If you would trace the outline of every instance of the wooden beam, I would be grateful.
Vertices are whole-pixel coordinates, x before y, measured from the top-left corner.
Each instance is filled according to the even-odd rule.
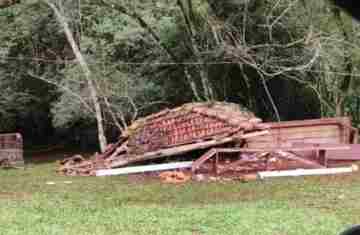
[[[285,154],[287,152],[297,152],[315,150],[315,151],[324,152],[327,150],[347,150],[351,148],[348,146],[340,146],[338,147],[313,147],[291,148],[282,148],[260,149],[236,148],[214,148],[210,150],[203,155],[193,163],[192,168],[192,172],[196,172],[197,169],[206,161],[212,158],[219,153],[236,153],[245,152],[249,153],[268,152],[279,152],[280,157],[290,160],[296,161],[303,164],[316,168],[324,168],[326,167],[314,161],[300,157],[299,157],[294,154]],[[235,165],[239,164],[244,163],[250,159],[241,159],[234,163]],[[280,154],[283,152],[284,154]]]
[[[123,168],[115,169],[111,169],[97,170],[96,172],[96,176],[102,176],[121,175],[137,173],[152,172],[156,171],[171,170],[178,169],[191,168],[193,162],[192,161],[188,161],[186,162],[181,162],[165,164],[148,165],[144,166],[127,167]]]
[[[313,119],[297,121],[291,121],[277,122],[265,123],[270,126],[268,127],[271,129],[285,128],[296,127],[318,126],[325,125],[332,125],[345,126],[349,128],[351,128],[351,122],[349,118],[347,117],[338,117],[336,118],[329,118]]]
[[[191,171],[194,172],[198,169],[200,165],[204,163],[206,161],[213,157],[217,153],[216,149],[212,149],[208,151],[204,154],[198,159],[193,163]]]
[[[252,132],[250,133],[244,134],[240,136],[239,137],[239,138],[244,139],[248,139],[256,137],[265,135],[269,135],[270,133],[270,131],[269,130],[265,130],[263,131]]]
[[[246,152],[269,152],[276,151],[295,152],[310,151],[329,150],[347,150],[351,149],[350,146],[328,147],[318,147],[316,146],[312,147],[313,146],[309,147],[283,148],[279,147],[275,148],[228,148],[230,149],[222,148],[217,148],[216,150],[220,152],[227,153]]]
[[[115,161],[110,164],[110,168],[114,168],[126,165],[131,163],[148,160],[155,159],[177,155],[178,155],[201,149],[206,149],[211,147],[233,142],[239,137],[236,138],[232,137],[228,137],[218,140],[212,140],[199,143],[190,144],[182,146],[175,147],[167,149],[162,149],[157,151],[146,153],[142,155],[129,156]]]
[[[323,166],[327,167],[327,161],[326,154],[326,150],[322,150],[324,149],[318,151],[318,158],[320,162]]]
[[[359,135],[358,130],[357,128],[351,127],[352,139],[351,145],[352,144],[357,144],[358,142]]]
[[[290,160],[296,161],[305,165],[312,166],[310,167],[317,168],[326,168],[326,162],[324,162],[324,165],[321,164],[315,161],[310,160],[302,157],[296,156],[295,154],[287,153],[283,151],[278,151],[281,158],[284,158]],[[325,152],[324,150],[320,150],[321,153],[321,151]]]

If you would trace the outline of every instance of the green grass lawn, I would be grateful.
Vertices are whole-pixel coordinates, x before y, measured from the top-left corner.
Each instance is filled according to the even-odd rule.
[[[360,221],[360,174],[341,176],[298,178],[290,178],[244,183],[237,182],[217,183],[188,183],[184,185],[172,185],[162,184],[156,180],[136,181],[130,180],[126,177],[108,177],[104,178],[88,177],[64,177],[57,175],[54,171],[56,163],[31,165],[25,170],[0,170],[0,234],[8,235],[15,234],[27,235],[38,234],[67,234],[72,235],[95,234],[190,234],[194,235],[211,234],[306,235],[334,235],[344,228]],[[46,185],[48,181],[56,182],[56,185]],[[63,183],[72,180],[71,184]]]

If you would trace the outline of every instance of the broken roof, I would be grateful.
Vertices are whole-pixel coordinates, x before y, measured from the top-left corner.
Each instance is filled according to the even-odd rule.
[[[155,122],[162,118],[166,118],[170,116],[174,118],[177,116],[192,113],[196,113],[215,119],[219,121],[224,122],[232,126],[244,126],[244,129],[253,129],[244,124],[249,122],[255,124],[254,128],[257,123],[260,130],[264,128],[259,124],[263,121],[258,118],[251,112],[237,104],[233,103],[225,102],[199,102],[197,103],[187,103],[179,107],[172,109],[165,109],[157,113],[139,119],[132,123],[132,125],[128,127],[127,131],[123,133],[123,137],[128,137],[132,135],[136,130],[140,129],[150,123]]]
[[[221,139],[236,134],[238,134],[264,128],[261,124],[261,119],[256,118],[254,114],[242,108],[237,104],[221,102],[210,102],[208,103],[189,103],[174,109],[167,109],[160,112],[135,121],[128,129],[124,136],[129,139],[128,147],[131,153],[137,155],[166,148],[170,148],[181,145],[190,144],[196,142],[214,139]]]

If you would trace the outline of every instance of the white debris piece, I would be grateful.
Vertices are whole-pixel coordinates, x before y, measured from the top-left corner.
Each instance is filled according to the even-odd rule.
[[[258,172],[258,175],[260,179],[262,179],[272,177],[296,176],[300,176],[319,175],[340,174],[343,173],[351,173],[359,170],[357,165],[353,165],[349,167],[334,168],[316,169],[298,169],[294,170],[274,171],[268,171]]]
[[[96,170],[96,176],[103,176],[120,175],[136,173],[150,172],[155,171],[169,170],[178,169],[191,168],[193,162],[192,161],[189,161],[185,162],[180,162],[164,164],[149,165],[143,166],[126,167],[122,168],[114,169]]]

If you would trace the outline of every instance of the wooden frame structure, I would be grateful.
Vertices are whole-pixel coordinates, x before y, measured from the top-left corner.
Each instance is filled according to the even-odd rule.
[[[265,169],[267,169],[268,159],[266,158],[269,153],[276,152],[281,152],[280,156],[285,159],[289,160],[296,161],[311,168],[326,168],[326,151],[337,150],[348,150],[351,148],[348,146],[340,146],[336,147],[310,147],[288,148],[270,148],[266,149],[236,148],[214,148],[210,150],[203,155],[193,163],[191,169],[194,174],[206,161],[212,160],[214,173],[217,175],[220,173],[218,167],[220,158],[219,153],[223,153],[227,154],[232,153],[250,153],[253,155],[247,156],[240,156],[240,158],[232,163],[227,165],[223,171],[223,172],[231,168],[235,167],[239,165],[253,163],[261,163],[265,164]],[[296,153],[298,152],[302,152],[305,151],[317,151],[318,160],[313,160],[304,158],[295,154],[286,154],[286,152]],[[260,153],[260,156],[257,155]]]
[[[301,143],[306,144],[356,144],[358,139],[358,130],[351,126],[351,119],[348,117],[338,117],[336,118],[327,118],[296,121],[291,121],[267,123],[270,134],[266,136],[261,136],[248,140],[246,147],[251,148],[291,147],[295,144]]]

